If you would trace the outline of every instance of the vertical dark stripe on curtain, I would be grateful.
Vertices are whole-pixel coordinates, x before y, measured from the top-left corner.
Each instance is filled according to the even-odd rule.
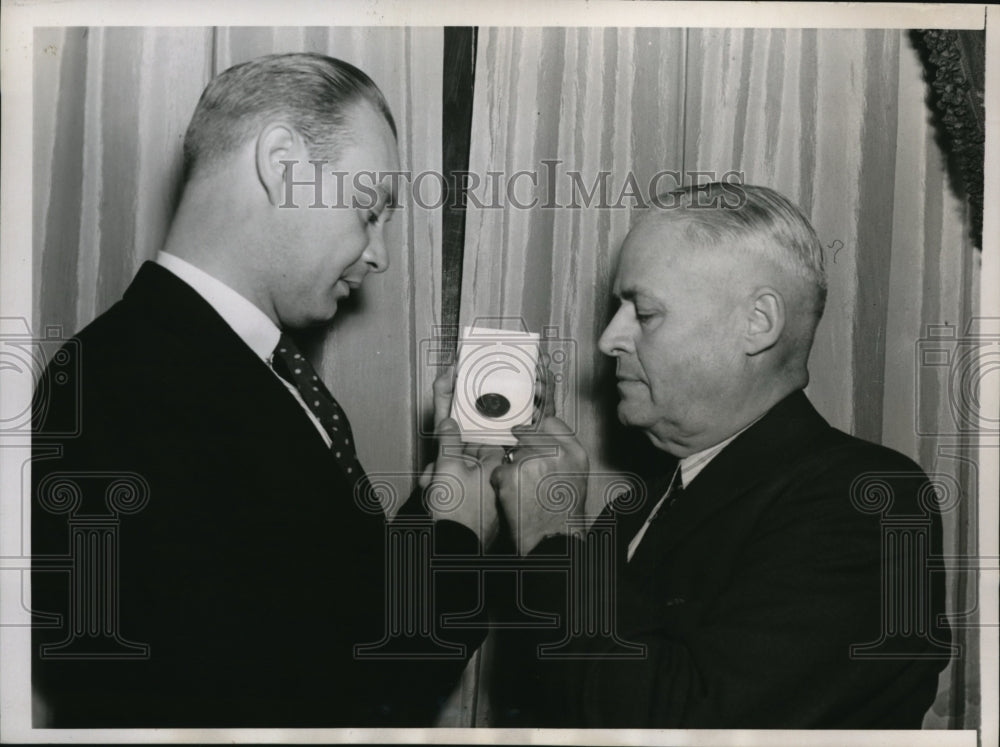
[[[441,347],[452,353],[456,350],[461,303],[461,292],[464,262],[466,213],[463,181],[454,175],[469,170],[478,27],[445,27],[443,38],[442,105],[442,169],[444,180],[444,203],[441,218],[442,224],[440,313]],[[455,707],[458,715],[449,717],[446,709],[436,726],[479,726],[478,719],[482,653],[476,651],[456,691],[457,703]],[[422,458],[433,455],[435,447],[425,441],[417,446]]]
[[[44,207],[47,226],[41,266],[40,296],[41,330],[46,325],[61,323],[66,336],[77,333],[76,293],[81,215],[79,207],[82,199],[84,122],[87,70],[87,29],[68,29],[65,36],[60,75],[61,84],[56,117],[55,145],[52,161],[53,176],[49,204]]]
[[[140,29],[107,29],[105,51],[102,99],[104,113],[101,137],[106,146],[102,148],[101,176],[102,204],[117,206],[110,210],[101,210],[99,216],[100,245],[97,302],[96,313],[101,313],[117,300],[132,279],[139,187],[139,115],[140,65],[143,41]]]
[[[853,352],[855,373],[853,394],[855,435],[879,443],[882,438],[886,341],[884,335],[887,321],[893,220],[893,186],[895,175],[895,138],[881,138],[878,133],[895,133],[897,129],[898,105],[895,98],[888,99],[883,93],[896,90],[898,78],[898,36],[868,31],[865,35],[865,76],[863,96],[866,103],[860,138],[862,171],[858,180],[860,195],[858,210],[857,257],[857,302],[854,321]]]
[[[686,175],[687,171],[688,133],[689,92],[690,88],[688,84],[691,58],[691,28],[685,28],[681,37],[682,42],[681,99],[680,132],[680,161],[679,165],[683,184],[687,183]],[[638,136],[635,132],[633,139]]]
[[[219,28],[216,26],[212,26],[210,36],[210,52],[208,56],[209,75],[206,83],[218,74],[218,42]]]
[[[818,128],[817,121],[817,113],[819,109],[817,83],[819,65],[819,57],[817,29],[802,29],[801,44],[802,49],[798,96],[803,103],[800,108],[801,118],[798,171],[803,175],[815,174],[817,153],[816,140]],[[813,202],[814,178],[800,178],[800,187],[799,206],[807,217],[813,215]]]
[[[732,157],[732,165],[744,163],[744,143],[750,104],[750,77],[754,67],[755,44],[757,37],[754,32],[749,32],[743,45],[740,77],[739,90],[743,94],[738,101],[735,115]],[[730,38],[727,34],[726,39],[727,44],[732,43]]]
[[[461,181],[454,175],[468,170],[473,104],[477,35],[477,27],[445,27],[444,32],[443,105],[442,118],[442,166],[445,179],[445,199],[442,217],[442,258],[441,323],[445,330],[457,329],[460,308],[465,236],[465,198]]]
[[[924,194],[922,215],[924,240],[923,247],[923,265],[926,269],[920,298],[921,308],[921,320],[926,324],[941,324],[947,321],[947,303],[943,305],[939,274],[936,268],[940,264],[942,247],[933,239],[943,236],[944,210],[940,194],[929,190]],[[917,378],[920,388],[917,392],[919,407],[930,414],[939,412],[943,404],[942,397],[946,395],[939,382],[931,377]],[[939,443],[938,438],[925,438],[918,441],[919,463],[926,468],[936,463]],[[926,146],[928,152],[926,158],[930,162],[939,147],[928,139]]]

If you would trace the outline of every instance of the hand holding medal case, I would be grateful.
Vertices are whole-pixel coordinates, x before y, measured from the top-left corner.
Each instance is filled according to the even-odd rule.
[[[452,404],[451,417],[458,422],[463,442],[511,446],[518,444],[511,432],[512,427],[532,422],[534,408],[534,393],[539,351],[539,335],[535,333],[465,326],[459,342],[458,365]]]

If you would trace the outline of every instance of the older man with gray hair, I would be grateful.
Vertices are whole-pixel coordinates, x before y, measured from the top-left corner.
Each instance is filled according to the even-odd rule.
[[[522,432],[515,456],[493,472],[494,485],[521,555],[530,559],[570,559],[570,572],[556,563],[524,571],[520,604],[536,612],[556,613],[559,626],[503,631],[498,646],[493,712],[500,724],[573,727],[746,728],[919,728],[952,647],[943,616],[943,578],[926,570],[927,557],[941,552],[940,515],[927,477],[911,459],[831,428],[805,397],[808,357],[827,294],[821,246],[807,219],[781,194],[764,187],[711,184],[670,194],[671,204],[649,211],[630,232],[623,245],[613,289],[619,307],[599,340],[600,351],[616,360],[620,421],[643,431],[664,454],[658,476],[612,502],[586,531],[572,530],[581,520],[588,456],[561,420],[547,417],[535,432]],[[576,480],[578,502],[559,509],[537,498],[542,479],[559,471]],[[884,543],[886,517],[872,500],[890,494],[892,517],[922,517],[923,529]]]

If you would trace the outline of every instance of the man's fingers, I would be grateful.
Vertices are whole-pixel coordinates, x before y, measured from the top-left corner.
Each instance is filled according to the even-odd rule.
[[[514,468],[510,465],[506,464],[501,464],[494,468],[490,475],[490,484],[496,492],[498,496],[501,496],[502,485],[506,482],[508,471]]]
[[[555,404],[554,400],[555,390],[555,381],[554,376],[548,368],[543,367],[540,362],[537,372],[534,390],[534,399],[535,411],[533,423],[545,417],[554,416],[555,412]]]
[[[504,448],[496,445],[482,444],[476,450],[475,455],[478,460],[482,462],[499,462],[502,458],[504,454]]]
[[[461,434],[458,422],[451,418],[445,418],[437,424],[436,433],[440,446],[461,446]]]
[[[500,462],[504,454],[504,447],[488,444],[466,443],[462,441],[462,435],[457,421],[451,418],[446,418],[439,423],[436,433],[439,445],[439,456],[458,458],[464,462],[470,463],[474,461],[479,462],[487,468],[491,469]]]
[[[436,463],[430,462],[425,468],[418,480],[418,484],[420,488],[424,489],[428,487],[434,475]]]
[[[536,456],[546,457],[556,456],[560,459],[570,459],[569,464],[577,464],[582,469],[588,468],[589,456],[584,448],[574,436],[572,430],[566,423],[556,417],[546,417],[536,426],[522,426],[511,429],[518,439],[520,448],[526,450],[520,455],[520,459]]]
[[[455,371],[455,366],[448,366],[436,378],[433,384],[434,423],[439,423],[450,415],[454,385]]]
[[[448,396],[452,394],[454,389],[455,369],[455,365],[449,365],[436,377],[433,383],[433,390],[435,395]]]
[[[540,422],[534,425],[527,424],[513,427],[512,432],[523,445],[530,445],[534,443],[549,443],[554,436],[573,436],[572,429],[563,421],[553,416],[542,417]]]

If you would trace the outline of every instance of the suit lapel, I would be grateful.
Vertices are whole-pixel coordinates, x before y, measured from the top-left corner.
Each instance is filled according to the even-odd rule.
[[[239,400],[271,423],[274,431],[284,434],[284,440],[299,449],[306,463],[328,465],[333,474],[346,479],[309,417],[282,382],[201,295],[168,270],[152,262],[145,262],[124,295],[123,302],[166,333],[179,340],[191,362],[191,375],[213,383],[221,401]]]
[[[666,524],[659,536],[664,549],[668,549],[694,532],[714,515],[781,469],[786,461],[812,449],[815,437],[830,428],[799,390],[790,395],[776,405],[760,420],[745,431],[717,455],[685,490],[683,496],[663,519]]]
[[[669,485],[677,464],[676,460],[671,457],[666,457],[664,470],[653,476],[642,479],[641,487],[618,498],[609,506],[604,515],[615,522],[616,554],[622,567],[627,561],[628,545],[643,525]]]

